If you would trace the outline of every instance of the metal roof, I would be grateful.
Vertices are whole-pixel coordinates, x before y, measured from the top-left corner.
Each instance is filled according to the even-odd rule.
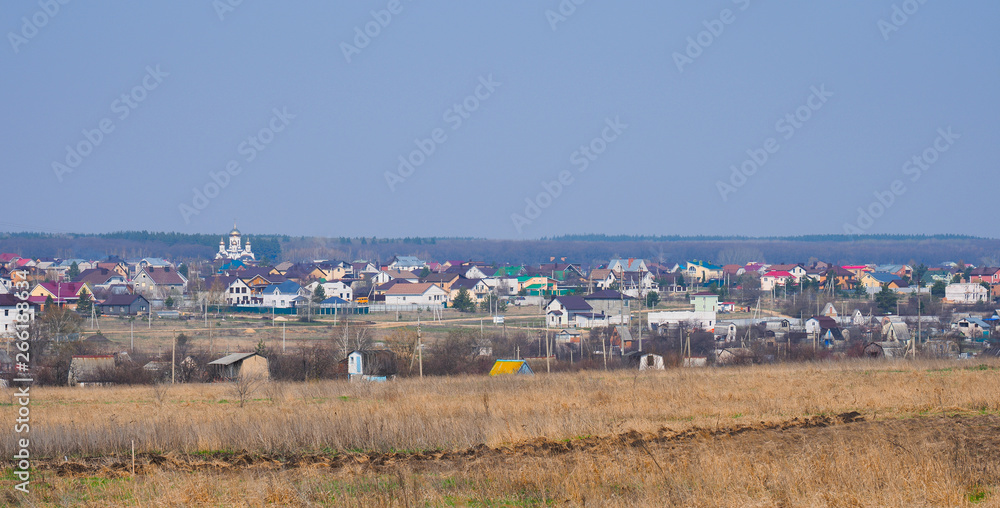
[[[209,362],[209,365],[230,365],[237,362],[256,355],[253,351],[248,353],[234,353],[226,356],[215,361]]]
[[[493,376],[505,374],[523,374],[532,375],[533,372],[525,360],[497,360],[490,372],[490,376]]]

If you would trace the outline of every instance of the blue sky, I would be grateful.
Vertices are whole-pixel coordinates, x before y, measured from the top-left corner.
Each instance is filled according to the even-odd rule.
[[[0,218],[0,230],[66,232],[137,230],[226,233],[236,217],[243,232],[333,236],[458,236],[528,238],[572,233],[718,235],[788,235],[827,233],[957,233],[997,237],[992,190],[997,179],[1000,75],[1000,4],[995,2],[891,1],[763,2],[756,0],[689,2],[632,1],[432,2],[420,0],[341,2],[186,1],[166,2],[51,2],[1,4],[0,93],[0,166],[8,181],[8,199],[20,204]]]

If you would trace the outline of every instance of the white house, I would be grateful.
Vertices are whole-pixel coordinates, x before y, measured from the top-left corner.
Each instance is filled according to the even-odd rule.
[[[259,303],[254,296],[250,287],[243,278],[235,277],[227,288],[225,294],[227,304],[231,306],[244,305],[244,306],[255,305]]]
[[[407,270],[420,270],[426,267],[427,263],[414,256],[396,256],[388,265],[388,269]]]
[[[649,327],[654,330],[659,327],[664,326],[675,326],[686,323],[705,331],[714,331],[717,321],[715,312],[677,311],[666,311],[664,312],[654,312],[648,313],[646,317]]]
[[[547,326],[556,328],[561,327],[569,327],[590,328],[594,326],[603,326],[608,324],[607,319],[603,312],[598,312],[582,297],[574,295],[554,297],[546,307]]]
[[[311,295],[315,292],[317,286],[322,285],[324,293],[327,298],[332,297],[337,297],[347,302],[353,301],[353,290],[351,286],[340,281],[334,281],[325,283],[315,282],[311,283],[305,286],[305,290]]]
[[[35,305],[29,305],[26,310],[21,310],[17,309],[17,304],[24,302],[13,294],[9,293],[0,294],[0,337],[13,337],[16,330],[16,324],[19,319],[25,319],[18,317],[22,314],[28,314],[28,322],[22,321],[25,325],[34,320],[35,312]]]
[[[385,294],[385,303],[388,305],[419,305],[423,306],[438,305],[443,307],[447,304],[449,295],[443,289],[436,285],[431,283],[415,283],[413,284],[397,284],[387,290]]]
[[[949,303],[962,304],[971,304],[979,302],[984,302],[988,300],[990,292],[987,288],[978,283],[955,283],[947,285],[946,290],[945,298]]]
[[[761,276],[761,291],[772,291],[775,287],[784,286],[790,278],[794,281],[795,277],[790,272],[784,271],[770,271]]]
[[[393,280],[400,279],[413,283],[419,282],[419,276],[410,271],[394,269],[390,269],[381,271],[372,278],[373,283],[378,284],[384,284]]]
[[[263,289],[261,293],[262,301],[260,305],[264,307],[281,308],[290,308],[299,306],[307,303],[308,298],[302,294],[305,290],[297,283],[291,280],[287,280],[278,284],[272,284]]]
[[[613,272],[618,274],[630,272],[650,272],[643,259],[620,259],[612,259],[606,267]]]

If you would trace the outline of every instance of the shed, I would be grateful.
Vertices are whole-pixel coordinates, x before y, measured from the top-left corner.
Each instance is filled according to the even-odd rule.
[[[14,371],[14,362],[12,358],[5,352],[7,351],[0,350],[0,373],[5,373]]]
[[[114,355],[77,355],[72,357],[68,375],[68,386],[99,386],[111,383],[107,376],[113,372],[115,368],[115,359]]]
[[[212,370],[213,377],[217,379],[232,380],[242,376],[249,376],[258,377],[265,380],[269,379],[268,359],[253,352],[248,353],[234,353],[213,361],[208,364]]]
[[[902,358],[906,355],[906,347],[902,346],[898,343],[888,342],[871,342],[864,347],[864,356],[868,358],[878,359],[883,358],[887,359]]]
[[[563,329],[556,333],[554,337],[556,344],[579,344],[581,340],[582,334],[579,330]]]
[[[629,366],[633,368],[637,367],[639,371],[652,370],[665,370],[663,358],[661,355],[652,354],[640,351],[636,351],[625,355],[626,360]]]
[[[490,372],[490,376],[504,375],[508,374],[527,375],[533,375],[533,372],[525,360],[505,360],[501,359],[496,361]]]
[[[350,380],[384,381],[395,377],[398,371],[395,353],[390,350],[354,350],[347,356],[347,372]]]

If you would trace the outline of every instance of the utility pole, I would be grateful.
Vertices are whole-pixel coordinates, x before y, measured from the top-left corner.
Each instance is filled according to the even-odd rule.
[[[691,335],[690,331],[686,331],[686,335],[685,346],[687,358],[687,364],[690,366],[692,362],[691,357],[692,353],[691,352]]]
[[[916,338],[911,340],[911,350],[912,352],[911,357],[915,360],[916,347],[920,340],[922,327],[920,289],[918,282],[917,291],[918,322],[918,333]]]
[[[423,349],[421,331],[420,321],[420,317],[418,313],[418,324],[417,328],[418,348],[419,368],[420,378],[424,377],[423,376],[422,359],[422,353]]]
[[[549,334],[548,321],[546,320],[545,338],[546,348],[546,365],[547,373],[551,373],[550,361],[551,353],[551,349],[549,339]]]
[[[177,341],[176,330],[173,330],[172,349],[172,354],[171,377],[171,384],[175,384],[175,377],[176,355],[176,343]]]
[[[643,305],[641,287],[639,293],[640,297],[638,313],[638,349],[641,353],[642,349],[642,313]],[[640,275],[641,277],[641,270]]]
[[[601,333],[602,341],[602,345],[604,361],[604,367],[606,371],[608,367],[607,364],[607,358],[608,354],[607,349],[607,340],[603,333]]]

